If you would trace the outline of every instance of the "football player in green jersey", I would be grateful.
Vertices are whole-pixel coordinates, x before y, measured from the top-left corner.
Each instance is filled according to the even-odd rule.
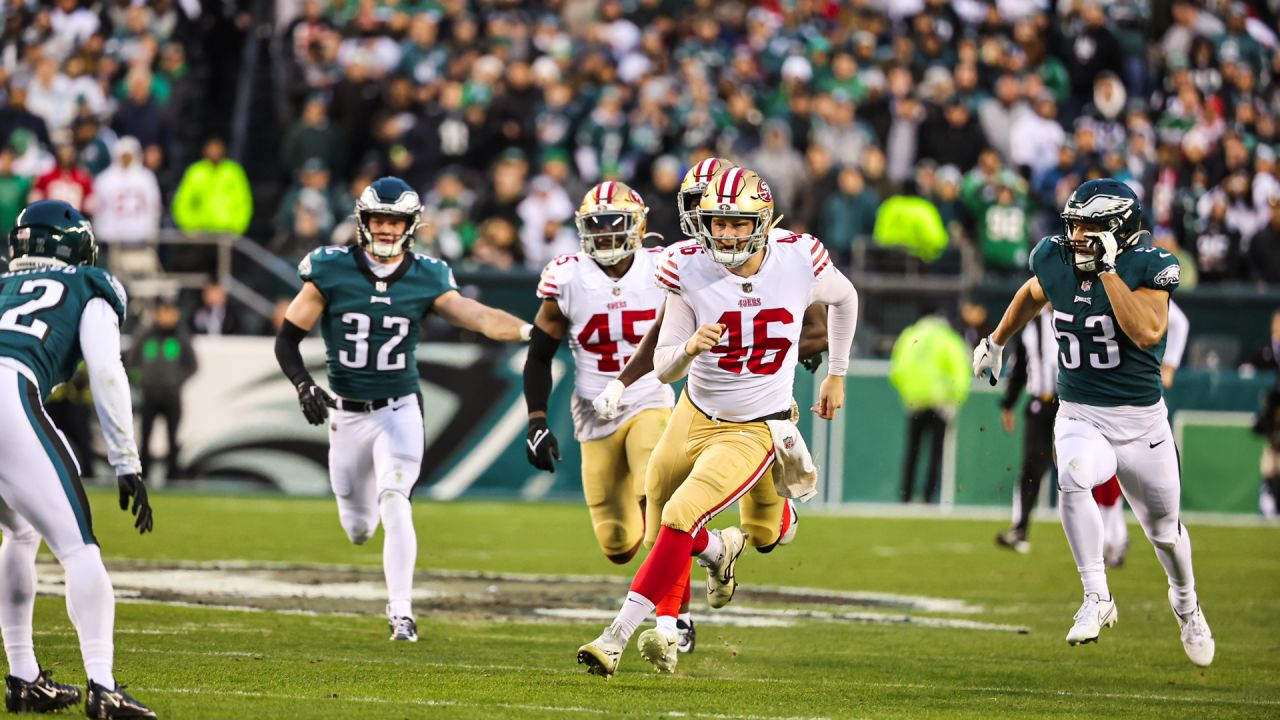
[[[81,702],[79,688],[53,682],[36,661],[32,634],[37,552],[42,538],[65,570],[67,611],[74,620],[88,682],[86,708],[92,718],[155,718],[155,713],[120,689],[113,676],[114,600],[112,586],[101,557],[75,457],[43,407],[54,387],[69,380],[83,358],[86,364],[109,459],[118,476],[121,510],[132,506],[136,528],[144,533],[152,529],[152,517],[133,433],[133,418],[128,381],[121,361],[119,327],[127,309],[124,290],[112,275],[95,266],[97,243],[87,219],[64,201],[41,201],[21,211],[10,234],[10,270],[0,275],[0,428],[0,532],[0,622],[9,669],[5,684],[5,705],[10,712],[49,712]]]
[[[303,413],[312,425],[325,423],[331,407],[329,469],[342,526],[353,544],[366,543],[381,522],[384,529],[383,566],[389,597],[387,612],[393,640],[417,641],[417,630],[411,604],[412,578],[417,551],[409,499],[420,472],[425,437],[416,356],[422,318],[431,311],[455,325],[501,341],[528,340],[533,326],[511,315],[462,296],[446,262],[409,251],[422,212],[418,194],[399,178],[383,177],[364,190],[354,207],[359,236],[356,247],[323,247],[303,259],[298,269],[304,286],[291,303],[276,341],[276,354],[282,368],[296,388]],[[297,345],[319,323],[326,347],[328,378],[333,397],[316,384],[303,362]]]
[[[1179,285],[1179,265],[1174,255],[1151,245],[1149,232],[1143,230],[1140,201],[1128,186],[1111,178],[1087,181],[1072,193],[1062,213],[1066,235],[1044,238],[1032,252],[1030,263],[1034,276],[1018,290],[995,331],[974,349],[974,375],[988,375],[995,385],[1001,369],[1003,348],[1048,302],[1052,307],[1059,354],[1059,408],[1054,431],[1054,448],[1059,477],[1062,523],[1084,585],[1084,600],[1065,639],[1072,645],[1097,641],[1102,628],[1116,624],[1117,608],[1108,588],[1104,565],[1102,516],[1090,490],[1115,476],[1166,572],[1169,586],[1168,595],[1187,655],[1196,666],[1209,666],[1214,656],[1214,640],[1198,602],[1195,588],[1190,537],[1180,521],[1180,478],[1178,457],[1162,394],[1161,361],[1165,348],[1171,292]]]

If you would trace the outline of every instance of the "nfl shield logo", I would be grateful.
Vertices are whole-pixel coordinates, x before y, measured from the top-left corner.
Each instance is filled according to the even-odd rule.
[[[388,287],[386,281],[378,281],[375,283],[375,287],[378,292],[386,292]]]
[[[621,288],[615,285],[612,289],[612,293],[614,297],[620,296],[621,292]]]
[[[742,284],[742,289],[744,293],[751,293],[753,289],[753,285],[750,281]]]
[[[784,445],[785,449],[790,450],[794,448],[795,444],[795,440],[793,436],[788,435],[784,440]]]
[[[1083,280],[1080,287],[1082,292],[1089,292],[1092,286],[1092,280]]]

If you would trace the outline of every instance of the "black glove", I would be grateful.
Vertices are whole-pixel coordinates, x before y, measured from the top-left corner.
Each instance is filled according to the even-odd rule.
[[[328,408],[336,406],[333,398],[315,383],[308,380],[298,383],[297,390],[301,409],[308,422],[313,425],[322,425],[328,417]]]
[[[135,473],[118,476],[119,502],[121,510],[129,510],[129,498],[133,498],[132,514],[136,517],[135,527],[143,534],[153,529],[153,514],[148,498],[145,484],[141,476]]]
[[[554,473],[555,467],[553,460],[558,461],[562,460],[558,447],[558,442],[548,426],[545,418],[535,418],[529,420],[526,444],[527,459],[531,465],[538,469]]]
[[[823,361],[823,353],[819,352],[800,360],[800,364],[808,371],[815,374]]]

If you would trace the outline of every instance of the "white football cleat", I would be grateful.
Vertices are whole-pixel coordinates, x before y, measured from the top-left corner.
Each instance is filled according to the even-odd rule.
[[[638,649],[643,658],[651,664],[658,672],[673,673],[678,660],[679,633],[668,633],[656,628],[650,628],[641,633],[638,639]]]
[[[1118,611],[1113,599],[1102,600],[1097,593],[1089,593],[1074,617],[1074,624],[1065,638],[1069,645],[1084,644],[1097,641],[1103,627],[1110,627],[1115,625],[1118,619]]]
[[[599,637],[587,644],[580,647],[577,653],[578,663],[587,665],[588,672],[608,679],[616,672],[621,656],[625,648],[625,643],[610,628],[606,628]]]
[[[1180,615],[1175,608],[1174,613],[1180,627],[1182,644],[1189,659],[1196,665],[1200,667],[1207,667],[1212,663],[1215,652],[1215,641],[1202,611],[1198,604],[1194,611],[1186,615]],[[1173,589],[1169,591],[1171,607],[1174,603]]]
[[[708,574],[707,585],[708,605],[713,608],[722,608],[731,601],[736,590],[735,565],[745,546],[745,535],[738,527],[730,527],[722,530],[712,531],[720,537],[723,543],[723,550],[719,560],[706,565]]]

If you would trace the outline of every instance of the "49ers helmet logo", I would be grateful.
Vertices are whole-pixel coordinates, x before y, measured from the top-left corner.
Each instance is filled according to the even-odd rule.
[[[769,203],[773,202],[771,191],[765,180],[761,177],[759,183],[758,195],[759,199],[763,202]]]

